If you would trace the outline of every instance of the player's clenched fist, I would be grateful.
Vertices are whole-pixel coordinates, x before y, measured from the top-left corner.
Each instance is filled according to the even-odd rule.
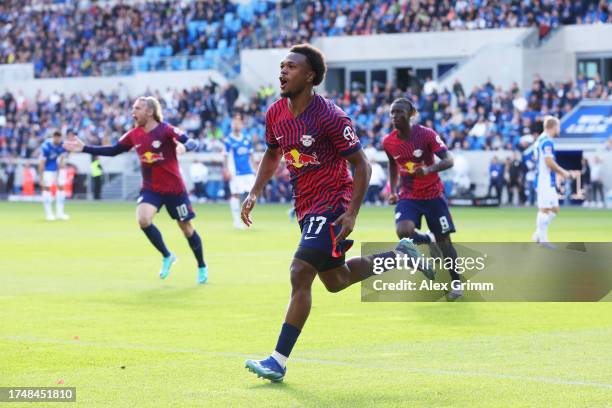
[[[254,207],[256,203],[257,197],[251,193],[247,197],[242,204],[241,213],[241,217],[242,221],[246,226],[250,226],[252,224],[252,220],[250,218],[250,213]]]
[[[398,198],[397,194],[393,194],[393,193],[389,195],[388,199],[388,203],[392,205],[396,204],[398,200]]]

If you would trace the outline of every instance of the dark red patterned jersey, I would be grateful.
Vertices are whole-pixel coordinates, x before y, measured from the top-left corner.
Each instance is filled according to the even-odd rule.
[[[415,170],[420,167],[433,165],[435,160],[434,155],[447,149],[439,135],[432,129],[419,125],[414,125],[411,129],[409,138],[405,140],[399,138],[397,128],[383,138],[383,147],[386,152],[397,164],[400,174],[400,199],[430,199],[437,198],[443,195],[444,188],[437,172],[430,173],[423,177],[415,177]]]
[[[162,121],[157,127],[147,133],[143,128],[137,127],[124,134],[118,143],[129,149],[134,148],[140,158],[142,177],[142,188],[164,194],[180,194],[186,191],[179,169],[176,153],[176,145],[174,141],[182,135],[182,131]]]
[[[361,146],[347,114],[332,102],[315,94],[310,103],[302,113],[295,118],[289,108],[287,98],[279,99],[270,106],[266,114],[266,142],[269,148],[281,148],[285,162],[290,173],[298,221],[308,214],[319,214],[345,211],[350,201],[352,192],[352,177],[345,157],[359,150]]]

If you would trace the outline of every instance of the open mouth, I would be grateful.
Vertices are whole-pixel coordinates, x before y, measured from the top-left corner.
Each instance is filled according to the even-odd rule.
[[[283,77],[279,78],[280,82],[280,86],[281,90],[285,89],[288,82],[289,81],[285,78],[281,78]]]

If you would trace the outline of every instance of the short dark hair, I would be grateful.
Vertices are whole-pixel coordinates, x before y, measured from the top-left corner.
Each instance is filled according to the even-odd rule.
[[[406,105],[408,108],[409,112],[409,116],[412,117],[415,113],[416,115],[416,109],[413,103],[410,99],[401,97],[403,98],[398,98],[393,101],[392,104],[397,104]]]
[[[305,44],[294,45],[290,50],[290,52],[298,53],[304,55],[307,59],[312,69],[316,73],[313,81],[313,85],[316,86],[320,85],[324,80],[327,68],[325,61],[325,57],[321,51],[310,44],[304,43]]]
[[[57,136],[61,137],[62,135],[60,131],[59,130],[55,130],[52,135],[53,137]]]

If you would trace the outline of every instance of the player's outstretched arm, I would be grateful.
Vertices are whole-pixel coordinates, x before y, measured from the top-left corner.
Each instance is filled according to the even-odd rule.
[[[341,242],[353,231],[357,215],[365,196],[371,175],[371,166],[362,149],[360,149],[355,152],[345,157],[352,165],[354,170],[352,196],[347,211],[335,220],[333,225],[342,225],[341,231],[336,238],[337,242]]]
[[[85,145],[79,138],[75,137],[73,139],[67,140],[63,143],[63,147],[70,152],[81,152],[88,153],[93,155],[106,156],[115,156],[129,150],[129,148],[118,143],[118,144],[107,146],[93,146]]]
[[[388,198],[388,202],[392,205],[396,204],[398,200],[397,192],[397,188],[399,177],[399,169],[395,160],[389,153],[385,151],[387,155],[389,163],[388,170],[388,176],[390,187],[390,194]]]
[[[261,194],[265,186],[275,173],[281,160],[282,152],[279,147],[274,148],[268,147],[264,154],[258,169],[254,185],[249,194],[242,204],[241,214],[241,218],[244,224],[248,226],[252,224],[250,213],[254,207],[258,198]]]

